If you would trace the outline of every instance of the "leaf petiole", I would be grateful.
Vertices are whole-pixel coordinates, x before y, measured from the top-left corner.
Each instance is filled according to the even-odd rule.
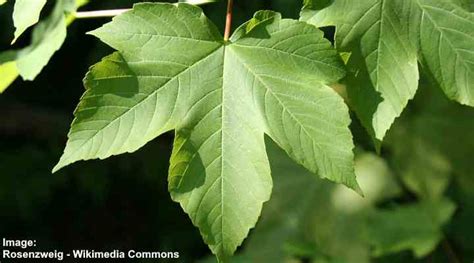
[[[118,9],[104,10],[90,11],[86,11],[76,12],[76,13],[72,15],[77,19],[99,18],[109,17],[113,17],[121,14],[130,10],[132,10],[128,8],[124,8],[126,9]],[[186,2],[195,5],[202,5],[214,2],[214,1],[205,0],[203,1],[189,1],[189,0]],[[181,1],[178,3],[182,3]],[[178,4],[177,2],[176,5]]]
[[[233,4],[233,0],[228,0],[226,16],[226,22],[224,34],[224,40],[225,42],[229,41],[231,31],[232,23],[232,16]]]
[[[75,18],[79,19],[92,18],[113,17],[119,15],[127,11],[132,10],[130,9],[114,9],[110,10],[106,10],[92,11],[87,11],[77,12],[74,14]]]

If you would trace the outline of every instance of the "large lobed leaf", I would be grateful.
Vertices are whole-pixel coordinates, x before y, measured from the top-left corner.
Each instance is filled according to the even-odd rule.
[[[174,200],[178,201],[200,231],[209,247],[221,260],[225,260],[236,250],[258,219],[263,202],[269,199],[272,187],[270,168],[265,150],[264,135],[268,135],[296,161],[320,176],[346,185],[360,192],[353,170],[352,137],[348,128],[350,120],[344,101],[327,85],[345,76],[342,63],[336,52],[318,29],[305,23],[281,18],[279,14],[266,11],[257,13],[253,19],[239,28],[228,43],[224,41],[214,25],[204,16],[201,9],[187,4],[136,4],[132,11],[114,18],[111,22],[91,33],[118,51],[107,57],[91,68],[84,81],[87,89],[77,108],[65,151],[54,171],[79,160],[99,158],[135,151],[154,138],[167,131],[174,130],[176,135],[169,173],[169,189]]]
[[[315,1],[307,0],[306,7],[302,13],[302,20],[318,26],[328,26],[333,25],[337,27],[336,44],[339,51],[353,53],[348,65],[353,74],[348,79],[348,92],[352,105],[365,126],[376,139],[382,140],[394,120],[398,117],[417,90],[419,76],[417,62],[421,63],[425,69],[444,91],[448,97],[463,104],[474,106],[474,14],[463,9],[452,0],[411,0],[407,1],[367,0],[356,1],[346,0],[336,0],[327,8],[318,11],[313,5]]]

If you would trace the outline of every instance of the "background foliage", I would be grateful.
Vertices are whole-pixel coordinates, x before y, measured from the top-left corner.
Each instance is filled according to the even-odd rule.
[[[415,98],[389,131],[379,156],[375,152],[370,138],[354,116],[351,129],[355,135],[356,150],[356,172],[367,197],[362,198],[344,187],[316,179],[291,161],[267,140],[275,187],[271,201],[265,204],[261,220],[234,260],[245,262],[471,262],[474,257],[474,217],[474,175],[471,168],[474,149],[474,110],[447,100],[439,89],[430,87],[430,83],[422,82]],[[95,250],[140,248],[144,250],[178,250],[184,263],[200,260],[213,261],[198,232],[178,205],[170,200],[166,179],[173,137],[170,133],[153,141],[135,154],[79,164],[53,175],[49,172],[61,154],[73,110],[83,90],[82,78],[89,66],[111,52],[109,48],[84,33],[100,26],[109,19],[85,20],[71,24],[63,47],[34,82],[16,81],[0,98],[0,235],[11,238],[34,238],[45,248],[90,248]],[[281,12],[286,17],[298,18],[301,2],[288,0],[258,1],[236,1],[235,26],[247,20],[259,9],[270,9]],[[12,3],[8,1],[0,10],[0,46],[2,51],[10,48],[14,30],[11,19]],[[218,25],[223,25],[225,3],[217,3],[204,7],[206,14]],[[91,10],[113,8],[130,7],[133,1],[94,1],[86,7]],[[14,44],[19,48],[28,45],[31,34],[31,29]],[[41,16],[48,15],[54,7],[48,4]],[[333,28],[325,28],[327,35],[332,36]]]

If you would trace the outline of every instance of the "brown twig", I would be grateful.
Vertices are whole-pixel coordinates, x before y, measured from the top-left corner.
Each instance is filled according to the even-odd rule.
[[[231,31],[232,23],[232,16],[233,4],[233,0],[228,0],[227,10],[226,17],[226,22],[224,36],[224,40],[225,42],[229,41]]]

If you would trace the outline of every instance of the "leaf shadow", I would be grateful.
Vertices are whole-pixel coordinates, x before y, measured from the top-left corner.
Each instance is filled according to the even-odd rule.
[[[83,81],[86,91],[82,97],[75,114],[77,118],[82,120],[96,117],[96,115],[101,107],[97,107],[97,105],[103,105],[102,109],[107,109],[107,115],[116,117],[122,115],[125,108],[129,108],[133,105],[137,104],[142,98],[137,96],[140,92],[140,86],[137,74],[132,70],[124,57],[119,52],[115,52],[104,58],[98,63],[94,65],[90,68]],[[116,97],[120,97],[119,101]]]
[[[373,125],[373,117],[383,99],[381,95],[376,89],[372,83],[369,72],[368,72],[365,60],[360,51],[360,47],[354,48],[349,59],[347,66],[349,70],[346,76],[342,81],[347,87],[347,93],[350,107],[356,112],[357,116],[366,130],[369,134],[373,142],[376,149],[380,149],[381,143],[376,137]]]
[[[206,174],[206,167],[199,153],[199,146],[191,139],[192,129],[183,128],[185,129],[180,129],[175,132],[175,137],[170,164],[168,182],[169,180],[169,191],[179,194],[184,194],[196,190],[205,184]]]

